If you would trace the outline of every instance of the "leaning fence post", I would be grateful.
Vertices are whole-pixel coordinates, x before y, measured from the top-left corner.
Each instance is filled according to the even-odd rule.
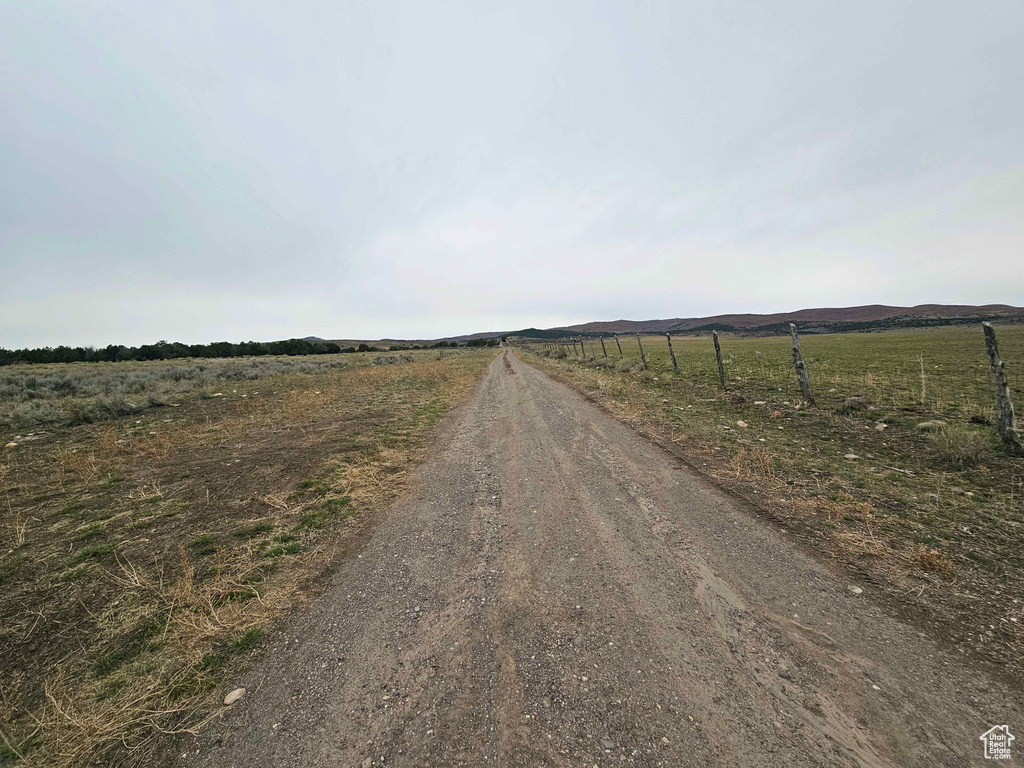
[[[639,332],[636,335],[641,356],[643,368],[646,369],[647,367],[646,358],[642,346]]]
[[[1002,439],[1007,448],[1016,454],[1024,454],[1024,443],[1016,426],[1014,412],[1004,368],[1004,364],[999,355],[997,343],[992,325],[986,321],[982,323],[985,338],[986,346],[995,380],[997,412],[996,417],[996,425]]]
[[[603,336],[599,337],[600,341],[602,347],[603,355],[606,359],[608,357],[605,345]]]
[[[592,358],[596,360],[596,354],[592,338],[589,339],[592,354]]]
[[[668,341],[668,346],[673,366],[674,374],[678,376],[678,367],[676,357],[673,349],[671,337],[669,333],[666,333],[666,337]]]
[[[725,379],[720,346],[717,331],[712,330],[712,332],[715,351],[720,382],[723,390],[727,390]]]
[[[801,353],[799,338],[795,324],[790,323],[794,363],[798,380],[800,384],[804,400],[810,405],[814,405],[814,397],[809,382],[808,374]]]
[[[620,355],[620,360],[624,357],[619,340],[617,334],[614,334],[614,338]]]

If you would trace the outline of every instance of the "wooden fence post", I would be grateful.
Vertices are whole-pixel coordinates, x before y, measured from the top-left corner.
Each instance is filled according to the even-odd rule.
[[[1004,364],[999,355],[998,349],[993,327],[989,322],[982,322],[986,346],[995,380],[997,412],[996,417],[996,425],[1005,446],[1012,452],[1024,456],[1024,443],[1016,426],[1014,412],[1004,368]]]
[[[808,374],[801,353],[799,338],[795,324],[790,323],[794,363],[798,380],[800,384],[804,400],[810,405],[814,405],[814,397],[809,382]]]
[[[619,340],[617,334],[614,334],[614,338],[620,355],[620,360],[624,357]]]
[[[717,331],[713,330],[713,339],[716,356],[718,371],[721,385],[723,390],[727,390],[725,379],[720,346]]]
[[[593,360],[594,359],[596,359],[596,354],[592,338],[589,339]]]
[[[639,332],[636,335],[641,356],[643,369],[647,368],[646,358],[643,350]]]
[[[676,357],[673,349],[671,337],[669,333],[666,333],[666,337],[668,341],[668,346],[673,366],[674,374],[677,375],[679,374],[678,367]]]
[[[600,342],[602,347],[603,355],[606,359],[608,357],[605,345],[603,335],[602,337],[598,337],[600,338]]]

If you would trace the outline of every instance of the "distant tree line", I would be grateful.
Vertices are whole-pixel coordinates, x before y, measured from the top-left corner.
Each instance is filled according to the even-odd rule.
[[[183,358],[220,358],[277,355],[291,356],[382,351],[382,348],[362,343],[355,347],[342,347],[336,343],[319,340],[292,339],[272,342],[217,342],[191,345],[161,340],[155,343],[133,347],[121,345],[110,345],[101,348],[61,346],[10,350],[0,347],[0,366],[16,363],[39,363],[108,362],[161,360]],[[459,347],[458,342],[442,342],[429,345],[394,345],[389,350]],[[464,346],[497,346],[497,339],[478,339],[467,342]]]

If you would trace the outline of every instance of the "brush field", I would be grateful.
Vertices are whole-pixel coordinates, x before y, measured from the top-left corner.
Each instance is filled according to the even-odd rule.
[[[467,350],[442,356],[433,350],[393,356],[372,353],[315,357],[9,366],[0,374],[0,560],[0,764],[55,766],[134,764],[145,759],[159,734],[194,727],[213,703],[210,696],[237,661],[257,647],[272,624],[306,598],[339,555],[401,491],[408,467],[424,452],[428,428],[471,391],[495,352]]]

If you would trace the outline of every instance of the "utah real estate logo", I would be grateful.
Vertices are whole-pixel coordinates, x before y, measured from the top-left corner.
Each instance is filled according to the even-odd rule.
[[[984,759],[1003,760],[1007,760],[1011,758],[1011,743],[1015,738],[1009,731],[1008,725],[998,725],[991,728],[983,734],[980,738],[984,743]]]

